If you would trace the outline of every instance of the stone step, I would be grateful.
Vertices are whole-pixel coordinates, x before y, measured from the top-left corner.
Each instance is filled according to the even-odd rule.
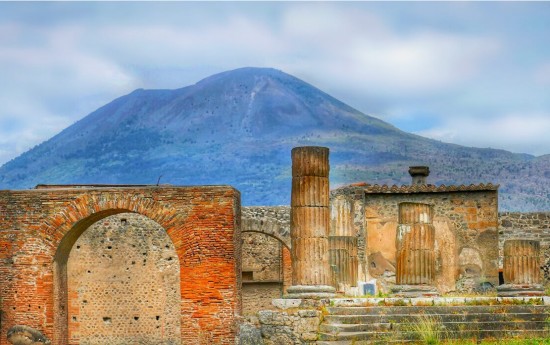
[[[378,315],[326,315],[322,323],[329,324],[358,324],[381,323],[394,323],[415,322],[424,315],[435,318],[443,322],[475,322],[498,321],[502,322],[511,321],[545,321],[550,315],[546,312],[532,313],[527,312],[523,313],[471,313],[449,314],[434,314],[430,313],[422,314],[400,314]]]
[[[498,330],[502,331],[515,330],[544,330],[547,325],[547,320],[533,321],[514,320],[505,322],[499,321],[473,322],[447,322],[440,324],[448,331],[484,330]],[[411,329],[412,323],[377,322],[376,322],[364,324],[321,324],[320,331],[324,333],[337,334],[344,332],[384,332],[401,331],[405,332]]]
[[[535,305],[545,305],[550,306],[550,296],[539,296],[537,297],[449,297],[427,298],[339,298],[331,299],[330,302],[333,307],[377,307],[384,306],[388,307],[393,306],[468,306],[491,305],[524,305],[528,304]]]
[[[377,344],[381,345],[390,344],[413,344],[419,342],[415,340],[396,340],[386,339],[384,340],[376,340],[372,341],[364,340],[362,341],[350,340],[322,341],[317,341],[315,345],[358,345]]]
[[[443,314],[476,313],[542,313],[550,311],[550,306],[540,305],[472,305],[470,306],[459,305],[455,306],[385,306],[381,307],[377,306],[357,307],[328,307],[327,312],[331,315],[380,315],[403,314]]]
[[[329,307],[321,325],[318,345],[324,342],[347,341],[359,341],[365,343],[400,343],[417,341],[419,335],[410,329],[424,317],[434,318],[439,325],[441,337],[454,339],[463,338],[478,339],[489,338],[532,337],[550,337],[550,305],[523,305],[495,305],[417,306],[388,306],[380,307],[368,306],[364,307],[352,306]]]
[[[320,344],[324,341],[369,341],[374,343],[381,342],[387,343],[391,341],[403,342],[404,341],[419,341],[420,337],[417,333],[400,331],[401,332],[341,332],[337,334],[326,333],[320,332],[317,344]],[[497,339],[518,337],[525,338],[542,338],[550,336],[550,332],[546,330],[496,330],[470,330],[450,332],[448,331],[439,331],[440,339],[477,339],[492,338]]]

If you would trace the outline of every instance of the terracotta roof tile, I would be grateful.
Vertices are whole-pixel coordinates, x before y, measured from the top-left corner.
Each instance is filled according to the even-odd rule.
[[[468,185],[451,185],[447,186],[443,184],[438,186],[429,184],[423,185],[400,185],[402,186],[395,185],[387,186],[389,185],[368,184],[364,182],[356,183],[336,189],[336,190],[351,188],[359,188],[363,189],[365,193],[369,194],[392,193],[437,193],[452,192],[475,191],[494,191],[498,190],[499,186],[498,184],[494,185],[491,183],[485,184],[481,183],[476,185],[472,184]]]

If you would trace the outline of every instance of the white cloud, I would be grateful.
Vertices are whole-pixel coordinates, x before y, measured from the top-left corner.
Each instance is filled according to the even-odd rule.
[[[417,134],[446,142],[451,142],[467,146],[498,148],[520,153],[529,153],[537,155],[549,154],[550,150],[550,137],[547,132],[550,128],[550,113],[513,113],[494,118],[474,118],[470,117],[450,118],[447,122],[442,125],[432,129],[418,132]]]
[[[409,96],[423,94],[457,86],[478,76],[482,67],[499,52],[500,44],[496,38],[438,31],[421,27],[404,33],[397,30],[369,12],[346,7],[326,5],[318,8],[307,6],[291,8],[287,14],[284,36],[302,56],[307,56],[298,67],[291,60],[288,67],[291,71],[309,75],[318,75],[324,84],[329,84],[355,91],[359,89],[377,95],[396,95],[405,93]]]

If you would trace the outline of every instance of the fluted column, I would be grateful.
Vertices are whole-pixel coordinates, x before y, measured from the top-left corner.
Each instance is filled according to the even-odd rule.
[[[432,223],[433,215],[433,210],[432,206],[425,204],[407,202],[399,204],[399,221],[397,231],[397,237],[396,241],[397,245],[396,286],[393,290],[398,296],[411,297],[429,296],[437,294],[436,288],[431,285],[434,281],[435,271],[435,230]]]
[[[503,267],[504,285],[499,286],[497,289],[499,296],[534,296],[543,295],[543,289],[540,272],[540,242],[533,240],[507,240],[504,244],[504,263]]]
[[[332,285],[336,288],[344,291],[353,286],[357,286],[358,272],[357,243],[357,238],[354,234],[354,222],[353,201],[346,198],[337,196],[331,200],[331,221],[329,241],[330,255],[330,263],[332,278]]]
[[[289,297],[311,298],[330,297],[334,296],[335,289],[330,286],[329,247],[328,239],[330,218],[329,209],[329,149],[322,147],[297,147],[292,150],[292,182],[291,205],[292,279],[293,285],[287,289]]]
[[[343,284],[345,288],[355,286],[357,286],[358,267],[357,248],[357,238],[349,236],[329,236],[330,260],[332,275],[332,284],[335,288],[339,288]]]

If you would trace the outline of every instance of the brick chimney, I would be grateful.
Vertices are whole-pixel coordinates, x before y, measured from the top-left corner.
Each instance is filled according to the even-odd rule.
[[[427,184],[427,178],[429,175],[429,167],[427,166],[410,166],[408,171],[412,178],[412,185],[423,185]]]

